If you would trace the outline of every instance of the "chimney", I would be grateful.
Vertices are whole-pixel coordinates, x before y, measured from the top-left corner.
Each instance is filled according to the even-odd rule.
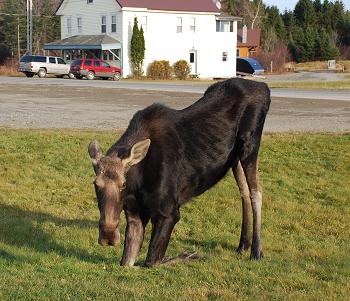
[[[242,29],[242,43],[245,43],[243,44],[247,43],[247,27],[245,24]]]

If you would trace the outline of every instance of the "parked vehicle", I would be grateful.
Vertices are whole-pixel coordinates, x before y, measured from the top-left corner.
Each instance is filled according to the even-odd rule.
[[[255,75],[262,74],[264,73],[264,69],[260,63],[255,59],[251,58],[237,58],[237,74],[240,75]]]
[[[65,62],[62,58],[58,57],[49,56],[33,55],[24,55],[20,60],[19,71],[24,73],[28,77],[32,77],[37,74],[40,78],[44,78],[48,74],[53,74],[58,77],[62,77],[66,75],[72,78],[74,76],[70,72],[70,65]]]
[[[104,79],[112,78],[114,80],[119,80],[121,76],[122,69],[115,67],[111,66],[106,62],[102,60],[98,59],[78,59],[71,62],[70,72],[78,79],[85,77],[89,80],[91,80],[97,77]]]

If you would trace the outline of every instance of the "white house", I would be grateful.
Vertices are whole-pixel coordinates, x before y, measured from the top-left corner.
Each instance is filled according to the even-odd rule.
[[[110,61],[114,61],[123,68],[124,77],[131,74],[130,58],[129,56],[134,18],[137,17],[139,26],[143,27],[146,47],[144,69],[154,60],[167,60],[172,64],[181,59],[185,59],[190,63],[192,72],[202,78],[213,78],[232,77],[236,75],[237,24],[240,18],[224,15],[220,12],[220,2],[216,0],[62,0],[56,13],[61,16],[61,40],[46,44],[44,49],[51,50],[63,50],[66,57],[72,59],[79,56],[95,56]]]

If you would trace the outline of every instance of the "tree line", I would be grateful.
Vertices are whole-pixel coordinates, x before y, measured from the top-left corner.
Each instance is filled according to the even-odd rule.
[[[261,42],[262,50],[266,55],[270,54],[272,57],[276,57],[275,52],[281,53],[281,49],[285,48],[284,55],[297,62],[303,62],[317,60],[323,60],[343,58],[344,59],[350,59],[350,12],[346,10],[343,2],[338,0],[334,1],[322,0],[299,0],[295,6],[294,10],[280,12],[276,6],[268,6],[264,4],[262,0],[256,0],[252,1],[244,0],[222,0],[223,4],[224,10],[233,15],[242,17],[246,25],[251,28],[261,28],[262,32],[262,40]]]
[[[26,7],[26,0],[4,0],[0,7],[0,64],[7,56],[15,56],[25,54],[27,46]],[[33,0],[33,53],[41,53],[44,44],[60,38],[60,17],[54,15],[58,6],[59,0]],[[18,34],[19,36],[19,44],[18,41]]]
[[[223,10],[235,16],[241,16],[249,28],[262,28],[262,39],[261,43],[263,55],[274,58],[283,56],[285,61],[291,59],[297,62],[343,58],[350,59],[350,12],[346,10],[343,2],[339,0],[334,1],[324,0],[299,0],[295,6],[295,10],[280,12],[276,6],[266,6],[262,0],[222,0]],[[7,55],[16,56],[19,50],[20,54],[24,54],[26,50],[26,0],[3,0],[0,9],[0,62]],[[33,53],[41,53],[44,44],[60,38],[60,17],[54,15],[60,0],[33,0]],[[18,31],[19,33],[19,46],[18,43]]]

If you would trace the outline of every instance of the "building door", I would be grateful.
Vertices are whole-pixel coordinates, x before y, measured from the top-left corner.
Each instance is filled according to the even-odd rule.
[[[197,50],[190,50],[189,57],[190,55],[189,62],[191,70],[190,74],[197,74]]]

